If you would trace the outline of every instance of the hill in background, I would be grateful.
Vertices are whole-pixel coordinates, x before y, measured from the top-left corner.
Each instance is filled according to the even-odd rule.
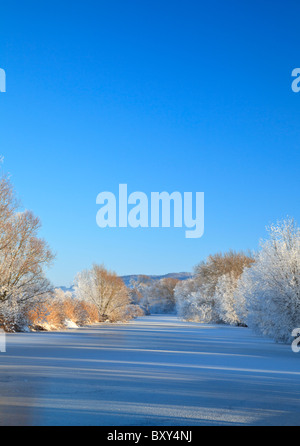
[[[164,275],[148,275],[150,276],[147,276],[153,280],[160,280],[166,278],[171,278],[179,280],[186,280],[192,277],[192,273],[182,272],[180,273],[171,273]],[[125,284],[125,285],[129,287],[132,280],[136,281],[141,277],[146,275],[127,275],[125,276],[121,276]],[[63,286],[58,287],[59,288],[66,292],[68,291],[73,293],[74,291],[74,286],[68,287],[70,288]]]
[[[164,275],[149,275],[147,276],[153,280],[159,280],[167,278],[171,278],[179,280],[186,280],[192,277],[192,273],[182,272],[180,273],[171,273]],[[128,275],[126,276],[122,276],[122,278],[126,286],[130,286],[131,279],[136,281],[141,277],[144,275]]]

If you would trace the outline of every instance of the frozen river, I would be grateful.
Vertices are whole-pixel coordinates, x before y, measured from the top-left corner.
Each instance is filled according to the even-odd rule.
[[[138,319],[128,324],[110,325],[106,324],[56,333],[15,334],[7,336],[7,353],[0,353],[0,425],[104,425],[111,426],[124,425],[145,426],[168,425],[300,425],[300,354],[294,354],[289,346],[278,345],[256,336],[249,329],[233,327],[204,325],[182,322],[173,316],[152,316]]]

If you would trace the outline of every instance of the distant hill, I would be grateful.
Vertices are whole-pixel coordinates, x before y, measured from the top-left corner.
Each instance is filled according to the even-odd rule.
[[[182,272],[180,273],[171,273],[164,275],[149,275],[147,276],[153,280],[160,280],[166,278],[171,278],[179,280],[186,280],[192,277],[192,273]],[[131,285],[130,284],[131,280],[137,280],[144,275],[126,275],[128,276],[123,276],[121,277],[126,285],[127,286]]]
[[[147,276],[153,280],[158,280],[166,278],[171,278],[179,280],[186,280],[192,277],[192,273],[182,272],[180,273],[171,273],[164,275],[148,275],[150,276]],[[144,275],[128,275],[124,276],[121,276],[126,286],[130,286],[130,282],[133,280],[138,280],[138,278]],[[59,287],[55,287],[61,289],[65,292],[69,292],[74,293],[74,286],[69,287],[61,286]]]

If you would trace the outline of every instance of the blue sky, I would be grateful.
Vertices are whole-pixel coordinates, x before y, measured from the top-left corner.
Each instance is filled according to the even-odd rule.
[[[178,1],[134,0],[25,2],[11,0],[1,5],[0,30],[0,65],[7,73],[7,93],[0,95],[0,153],[5,156],[5,166],[24,205],[40,216],[43,226],[42,233],[58,256],[49,276],[56,285],[69,285],[77,272],[98,261],[121,274],[163,274],[169,272],[189,271],[208,254],[229,249],[256,249],[260,238],[265,236],[265,226],[289,214],[300,221],[299,192],[300,95],[291,91],[291,70],[300,66],[299,33],[300,5],[298,1]],[[96,196],[103,191],[117,192],[119,183],[127,183],[129,191],[205,192],[205,235],[199,240],[185,239],[183,229],[101,229],[96,226]]]

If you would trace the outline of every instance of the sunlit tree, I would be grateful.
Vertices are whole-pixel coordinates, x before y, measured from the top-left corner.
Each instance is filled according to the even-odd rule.
[[[75,292],[77,297],[81,300],[89,302],[96,306],[98,313],[99,321],[109,321],[126,319],[129,309],[130,303],[129,292],[122,279],[113,272],[108,271],[104,266],[95,264],[90,270],[85,270],[77,275],[76,280]]]

